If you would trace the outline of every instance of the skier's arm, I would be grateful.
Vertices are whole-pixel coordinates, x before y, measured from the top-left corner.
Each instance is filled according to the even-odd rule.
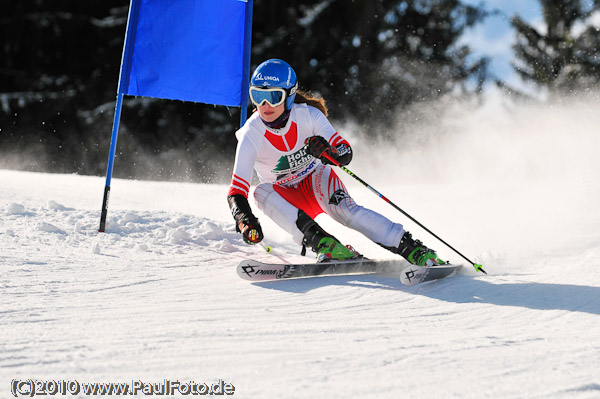
[[[243,238],[246,243],[253,244],[260,242],[263,238],[262,230],[257,218],[252,213],[248,199],[251,179],[257,152],[255,147],[249,139],[245,137],[238,145],[232,179],[227,199],[231,212],[236,224],[236,231],[242,233]]]
[[[255,244],[260,242],[264,237],[260,224],[252,212],[249,204],[247,198],[239,194],[234,194],[227,197],[231,212],[236,222],[236,231],[241,232],[245,242],[249,244]]]

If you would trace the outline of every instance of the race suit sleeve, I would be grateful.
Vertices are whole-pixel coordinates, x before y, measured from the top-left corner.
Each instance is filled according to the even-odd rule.
[[[246,134],[238,144],[236,151],[235,161],[233,171],[232,178],[229,191],[227,196],[238,194],[248,198],[254,167],[258,152],[257,147]]]
[[[257,242],[262,239],[262,231],[258,222],[251,210],[248,200],[251,180],[258,151],[256,145],[252,141],[248,134],[243,135],[237,146],[235,161],[231,182],[227,197],[228,203],[233,217],[236,222],[236,230],[244,234],[247,227],[260,232],[260,237]]]

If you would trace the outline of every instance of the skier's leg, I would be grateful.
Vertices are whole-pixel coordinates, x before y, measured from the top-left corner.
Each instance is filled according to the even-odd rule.
[[[382,215],[374,211],[356,204],[339,178],[330,166],[322,166],[315,171],[313,180],[314,192],[319,193],[316,198],[323,210],[331,217],[338,222],[348,227],[360,232],[373,241],[386,247],[398,246],[401,238],[405,232],[402,225],[398,223],[394,223]]]
[[[356,257],[356,254],[340,244],[338,240],[323,229],[305,212],[293,205],[289,201],[297,203],[300,193],[291,188],[277,192],[272,184],[262,183],[255,189],[254,196],[258,208],[292,236],[293,240],[298,244],[310,248],[318,254],[318,261],[325,261],[331,259],[335,259],[342,260]]]
[[[285,231],[292,235],[293,241],[302,246],[304,235],[297,225],[298,215],[299,209],[286,200],[278,193],[274,189],[272,184],[262,183],[255,188],[254,195],[255,203],[259,209]]]
[[[434,251],[429,249],[418,240],[413,240],[411,234],[405,231],[402,225],[398,223],[394,223],[384,216],[370,209],[357,205],[331,167],[321,167],[314,174],[313,184],[321,186],[313,188],[315,192],[322,192],[320,196],[316,197],[322,209],[335,220],[348,227],[360,232],[376,243],[389,250],[402,256],[413,264],[424,265],[429,259],[438,264],[443,263]]]

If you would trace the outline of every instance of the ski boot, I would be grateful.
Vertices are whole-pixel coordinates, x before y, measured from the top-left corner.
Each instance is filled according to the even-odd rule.
[[[325,237],[320,240],[316,251],[317,253],[317,263],[328,262],[332,260],[349,260],[358,258],[361,256],[351,247],[343,245],[333,237]]]
[[[412,236],[409,232],[405,232],[400,241],[398,248],[394,249],[396,253],[402,256],[412,264],[420,266],[430,266],[441,265],[447,263],[440,259],[439,259],[435,251],[428,248],[419,240],[413,240]]]
[[[363,257],[352,248],[344,246],[334,237],[321,228],[317,223],[304,212],[301,209],[298,213],[298,218],[296,222],[297,226],[303,234],[302,244],[303,248],[301,254],[305,255],[307,246],[317,253],[317,263],[328,262],[334,260],[348,260]]]

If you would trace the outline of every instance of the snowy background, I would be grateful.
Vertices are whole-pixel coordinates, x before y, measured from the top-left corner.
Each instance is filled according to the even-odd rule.
[[[97,233],[104,178],[0,170],[0,397],[10,397],[10,380],[27,378],[105,382],[188,380],[211,383],[221,379],[234,385],[236,398],[349,398],[600,398],[600,214],[598,98],[577,98],[540,106],[511,105],[492,95],[483,107],[461,105],[419,133],[445,133],[403,140],[393,147],[360,142],[350,126],[337,127],[354,144],[355,159],[349,168],[467,256],[485,265],[487,277],[468,268],[454,278],[409,288],[390,276],[342,276],[253,284],[239,278],[234,269],[239,260],[250,257],[267,261],[300,260],[299,248],[275,225],[258,213],[273,255],[245,244],[235,232],[225,199],[227,186],[113,179],[106,234]],[[389,258],[393,255],[322,216],[318,221],[369,257]],[[339,173],[357,201],[403,223],[407,220],[347,175]],[[454,263],[462,260],[408,221],[405,227]]]

